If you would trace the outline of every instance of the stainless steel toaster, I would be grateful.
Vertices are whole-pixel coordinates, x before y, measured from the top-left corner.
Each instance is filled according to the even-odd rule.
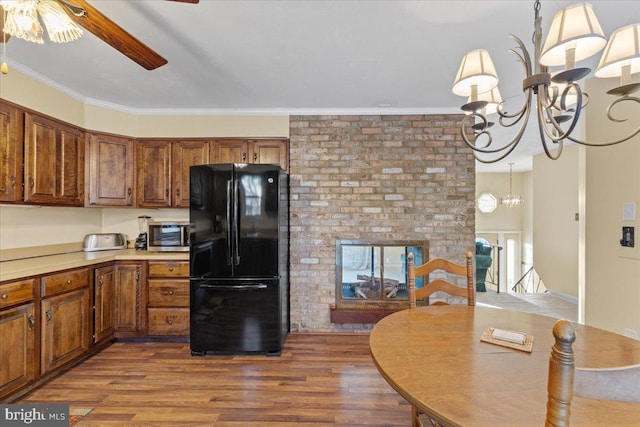
[[[83,251],[98,251],[103,250],[126,249],[127,243],[126,235],[119,233],[102,233],[100,234],[89,234],[85,236],[83,243]]]

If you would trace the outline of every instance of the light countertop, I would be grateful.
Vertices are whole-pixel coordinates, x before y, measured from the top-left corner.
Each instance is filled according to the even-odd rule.
[[[0,282],[8,280],[13,280],[67,269],[83,267],[101,263],[119,260],[139,260],[143,261],[150,260],[189,260],[189,252],[148,252],[144,250],[123,249],[121,250],[113,250],[89,252],[81,251],[59,254],[33,257],[9,261],[0,262]]]

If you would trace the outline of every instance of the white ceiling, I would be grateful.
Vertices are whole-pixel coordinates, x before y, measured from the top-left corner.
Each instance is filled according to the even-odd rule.
[[[502,97],[517,99],[521,94],[522,68],[507,51],[515,45],[507,35],[512,32],[529,45],[533,31],[533,1],[346,1],[267,1],[232,1],[202,0],[196,5],[160,0],[88,0],[92,5],[167,59],[169,64],[148,72],[88,32],[80,40],[70,43],[37,45],[13,37],[6,45],[9,66],[42,80],[84,101],[141,114],[302,114],[325,113],[365,114],[396,113],[456,113],[465,100],[451,93],[452,82],[463,54],[472,49],[483,47],[490,51],[500,78]],[[640,21],[640,1],[592,0],[594,8],[606,35],[621,26]],[[480,164],[478,170],[508,172],[507,162],[515,161],[515,171],[530,168],[530,153],[541,151],[533,133],[534,137],[520,143],[523,147],[493,168]],[[543,31],[547,30],[555,11],[576,1],[542,1]],[[537,131],[532,122],[529,131]]]

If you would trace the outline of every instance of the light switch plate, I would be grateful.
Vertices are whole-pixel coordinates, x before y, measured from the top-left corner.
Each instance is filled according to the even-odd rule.
[[[635,221],[636,215],[636,203],[624,203],[623,206],[623,221]]]

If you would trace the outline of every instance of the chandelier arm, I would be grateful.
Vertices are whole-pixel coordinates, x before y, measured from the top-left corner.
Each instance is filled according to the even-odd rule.
[[[538,93],[538,122],[545,135],[554,142],[558,143],[569,136],[573,131],[578,123],[580,116],[580,112],[582,108],[582,93],[578,85],[576,85],[577,96],[576,103],[576,111],[572,114],[570,126],[565,130],[560,126],[553,115],[553,103],[551,106],[545,105],[544,95],[541,97],[540,93]],[[568,92],[566,89],[562,94],[561,102],[564,106],[565,102],[565,97]],[[545,138],[541,135],[543,144],[546,144]],[[546,125],[548,122],[551,126],[552,130]],[[567,111],[564,108],[559,111]]]
[[[510,141],[499,147],[494,149],[488,148],[492,142],[492,137],[490,132],[485,130],[481,132],[475,133],[473,138],[471,141],[467,136],[467,121],[463,122],[461,132],[461,136],[466,145],[472,149],[474,157],[481,163],[495,163],[505,158],[513,151],[520,141],[525,130],[531,112],[532,92],[530,88],[526,90],[527,95],[525,113],[526,114],[525,119],[518,131]],[[503,151],[506,151],[495,158],[489,159],[484,159],[478,156],[478,153],[491,154],[499,153]],[[476,144],[478,140],[483,134],[488,138],[488,142],[482,147],[478,147]],[[478,116],[486,122],[483,116],[478,114]]]
[[[541,104],[542,102],[538,96],[537,121],[541,141],[544,151],[549,159],[556,160],[560,157],[563,147],[563,139],[556,139],[551,133],[545,124],[546,123],[544,113],[548,113],[548,109],[543,109]],[[558,144],[556,148],[556,155],[552,152],[546,137],[548,137],[553,143]],[[556,127],[557,124],[551,115],[550,118],[552,122]]]
[[[640,133],[640,123],[637,128],[628,135],[616,140],[597,143],[578,139],[571,136],[566,137],[573,142],[586,146],[597,147],[602,147],[616,145],[623,142],[627,141]],[[612,102],[607,109],[607,116],[611,121],[618,122],[623,122],[628,119],[617,119],[611,116],[610,111],[613,106],[619,103],[627,101],[631,101],[640,104],[640,98],[638,97],[627,96],[625,97],[619,98]]]

